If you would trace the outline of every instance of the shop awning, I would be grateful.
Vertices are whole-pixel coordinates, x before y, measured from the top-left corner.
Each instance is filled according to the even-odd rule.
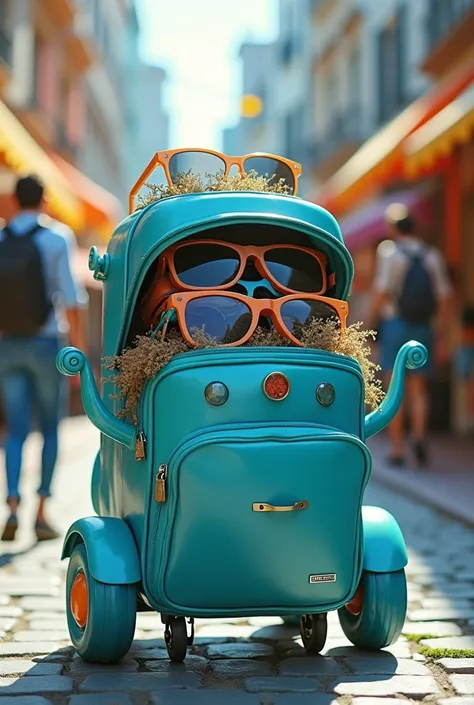
[[[340,220],[339,223],[346,246],[352,251],[383,239],[386,235],[385,213],[388,206],[393,203],[401,203],[409,209],[421,223],[428,223],[430,210],[429,196],[421,191],[413,189],[394,192],[372,202],[365,207]]]
[[[121,203],[114,195],[94,182],[81,172],[58,155],[53,153],[51,157],[54,162],[68,181],[77,197],[80,201],[83,208],[85,226],[90,229],[94,229],[109,237],[120,220],[123,214]]]
[[[357,199],[366,197],[379,190],[381,185],[393,182],[398,175],[403,175],[405,156],[403,141],[412,133],[430,120],[454,100],[472,83],[474,76],[474,58],[448,77],[434,89],[414,102],[366,142],[328,182],[316,201],[336,214],[348,209]]]
[[[7,166],[17,173],[34,172],[44,181],[51,214],[66,223],[76,231],[82,229],[83,223],[83,213],[80,201],[76,198],[70,185],[59,169],[46,153],[41,148],[21,123],[2,101],[0,101],[0,154]]]
[[[406,161],[405,166],[406,172],[409,178],[414,178],[427,169],[431,169],[438,159],[450,155],[457,145],[469,142],[474,132],[474,85],[470,85],[460,96],[424,125],[414,132],[405,142]]]

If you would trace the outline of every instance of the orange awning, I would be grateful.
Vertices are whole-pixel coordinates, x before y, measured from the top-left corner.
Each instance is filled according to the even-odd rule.
[[[81,205],[75,194],[71,185],[53,161],[42,149],[18,119],[0,99],[0,155],[7,166],[14,172],[18,174],[29,172],[34,172],[43,180],[51,214],[68,224],[76,231],[81,229],[83,222]]]
[[[122,217],[123,211],[119,200],[111,193],[97,184],[73,166],[53,152],[51,158],[71,185],[83,208],[84,219],[86,228],[98,230],[105,235],[110,235],[115,227]]]
[[[392,182],[399,176],[403,175],[405,158],[404,141],[407,137],[431,119],[450,103],[473,82],[474,74],[474,58],[450,75],[434,89],[414,102],[366,142],[328,182],[321,193],[315,200],[320,204],[337,214],[349,209],[357,199],[365,198],[375,192],[380,190],[380,186]]]
[[[474,134],[474,84],[470,85],[463,93],[424,125],[414,132],[405,142],[406,159],[405,170],[409,178],[416,178],[420,173],[432,169],[439,159],[450,155],[457,145],[469,142]]]

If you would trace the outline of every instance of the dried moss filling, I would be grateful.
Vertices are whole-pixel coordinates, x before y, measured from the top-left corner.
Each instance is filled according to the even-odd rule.
[[[178,330],[171,330],[165,340],[147,335],[137,337],[134,346],[126,349],[118,356],[105,358],[104,366],[113,373],[107,380],[114,383],[119,390],[116,397],[123,399],[124,405],[119,415],[122,419],[130,415],[135,418],[137,408],[145,383],[156,375],[176,354],[190,352],[191,349],[183,339]],[[376,377],[379,366],[370,359],[371,353],[368,341],[375,338],[375,332],[362,330],[360,323],[349,326],[341,340],[336,322],[313,319],[299,331],[300,338],[306,348],[328,351],[354,358],[359,363],[365,382],[365,402],[370,409],[377,408],[384,396],[380,380]],[[295,347],[292,342],[281,337],[275,329],[266,330],[258,328],[245,346]],[[222,347],[202,331],[196,331],[195,336],[197,349]]]

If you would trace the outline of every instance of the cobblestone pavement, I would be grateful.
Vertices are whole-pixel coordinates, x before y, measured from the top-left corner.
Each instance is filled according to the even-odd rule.
[[[329,638],[322,657],[305,657],[297,631],[272,619],[198,621],[196,643],[184,665],[170,665],[165,652],[162,626],[157,615],[139,614],[136,639],[127,658],[117,665],[109,667],[87,664],[72,653],[66,628],[63,579],[67,566],[59,561],[60,541],[36,546],[32,541],[30,525],[25,524],[15,545],[3,544],[0,574],[0,696],[2,705],[132,705],[327,705],[338,702],[342,705],[375,705],[382,696],[384,705],[420,700],[453,705],[474,705],[474,657],[474,605],[474,531],[374,484],[367,492],[366,502],[378,504],[392,511],[400,522],[410,548],[409,579],[409,619],[404,628],[405,635],[395,645],[378,654],[363,653],[350,646],[339,628],[335,615],[330,616]],[[64,530],[77,517],[91,514],[88,493],[91,467],[98,439],[85,420],[73,419],[64,426],[61,463],[56,480],[56,503],[51,507]],[[33,509],[25,492],[35,486],[34,450],[37,442],[34,438],[26,457],[22,518],[25,522]]]

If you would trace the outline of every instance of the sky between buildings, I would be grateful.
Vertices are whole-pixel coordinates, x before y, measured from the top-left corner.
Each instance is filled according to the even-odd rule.
[[[171,118],[170,148],[183,147],[203,147],[222,149],[221,132],[223,127],[235,124],[239,116],[241,88],[238,51],[242,41],[270,41],[275,38],[278,26],[277,0],[138,0],[139,15],[142,32],[141,53],[145,61],[163,66],[169,73],[166,105]]]

